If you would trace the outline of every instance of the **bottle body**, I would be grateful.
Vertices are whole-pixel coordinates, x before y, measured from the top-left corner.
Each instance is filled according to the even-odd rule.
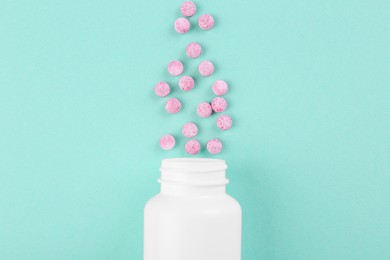
[[[238,202],[225,193],[226,180],[224,176],[224,170],[213,171],[217,168],[204,172],[208,167],[202,167],[203,172],[196,169],[196,164],[206,161],[211,162],[219,161],[220,165],[222,160],[206,159],[185,159],[192,160],[192,167],[189,172],[184,169],[180,169],[174,174],[167,174],[161,178],[161,193],[152,198],[145,206],[144,219],[144,260],[216,260],[220,259],[227,260],[241,260],[241,208]],[[185,175],[193,175],[189,177]]]

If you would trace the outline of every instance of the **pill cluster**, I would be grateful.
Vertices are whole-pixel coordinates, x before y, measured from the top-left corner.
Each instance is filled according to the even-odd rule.
[[[186,33],[190,30],[191,26],[190,22],[187,18],[181,17],[176,20],[174,24],[174,28],[178,33],[182,34]],[[213,27],[214,23],[214,20],[212,16],[208,14],[204,14],[199,17],[198,22],[199,27],[203,30],[209,30]],[[186,17],[192,17],[196,12],[196,7],[195,3],[190,1],[185,1],[187,2],[183,2],[180,8],[182,14]]]
[[[228,91],[228,84],[223,80],[216,80],[211,87],[211,91],[216,95],[210,102],[200,102],[195,109],[200,118],[207,118],[213,115],[213,113],[223,113],[227,108],[227,101],[223,97]],[[189,75],[182,75],[184,70],[184,66],[182,62],[178,60],[172,60],[168,65],[168,72],[171,76],[176,77],[181,76],[178,80],[178,85],[180,89],[186,92],[191,91],[196,85],[193,77]],[[182,127],[181,132],[184,137],[189,139],[184,146],[185,151],[191,155],[195,155],[199,153],[201,149],[201,145],[199,141],[193,138],[197,135],[200,128],[198,124],[194,122],[187,122]],[[191,24],[188,18],[195,15],[197,9],[195,3],[191,1],[181,3],[180,10],[184,17],[177,18],[174,24],[174,28],[177,33],[182,34],[187,33],[191,28]],[[185,52],[188,57],[192,59],[196,59],[202,55],[202,46],[196,42],[191,42],[186,47]],[[182,105],[179,99],[175,97],[170,97],[165,103],[165,109],[170,114],[175,114],[180,112]],[[210,77],[214,72],[214,64],[208,60],[202,60],[198,66],[198,71],[201,76],[206,77]],[[222,150],[222,141],[216,138],[210,138],[205,145],[207,151],[211,154],[219,154]],[[159,97],[163,98],[169,95],[171,91],[171,87],[166,81],[161,81],[156,84],[154,88],[155,94]],[[213,28],[214,24],[214,18],[209,14],[203,14],[198,19],[198,25],[203,30],[209,30]],[[227,130],[231,128],[232,124],[232,119],[228,114],[223,114],[216,118],[216,126],[222,130]],[[174,148],[176,143],[175,137],[169,133],[160,138],[160,147],[165,150],[170,150]]]

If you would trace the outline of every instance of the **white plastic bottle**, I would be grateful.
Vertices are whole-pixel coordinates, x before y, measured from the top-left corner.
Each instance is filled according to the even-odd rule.
[[[225,187],[228,181],[225,177],[225,171],[227,167],[224,160],[200,158],[175,158],[162,160],[160,184],[161,182],[161,192],[150,200],[145,206],[144,219],[144,260],[241,260],[241,207],[235,199],[226,194]]]

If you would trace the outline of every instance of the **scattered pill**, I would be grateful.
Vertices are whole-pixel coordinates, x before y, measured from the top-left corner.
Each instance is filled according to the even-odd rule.
[[[214,20],[212,16],[208,14],[204,14],[199,18],[198,23],[201,29],[206,30],[210,30],[213,26],[214,24]]]
[[[210,139],[207,143],[207,150],[212,154],[217,154],[221,152],[222,148],[222,143],[219,139],[213,138],[214,139]]]
[[[200,143],[196,140],[190,140],[186,142],[185,146],[185,150],[188,154],[193,155],[197,154],[200,150]]]
[[[181,107],[181,102],[176,98],[171,98],[167,100],[166,103],[165,107],[167,112],[172,114],[177,113],[180,111]]]
[[[208,76],[212,75],[214,71],[214,67],[213,63],[207,60],[205,60],[200,63],[198,67],[199,73],[203,76]]]
[[[219,116],[216,122],[218,127],[219,128],[223,130],[227,130],[231,128],[232,124],[232,120],[230,116],[225,114],[220,116]]]
[[[178,60],[172,60],[168,65],[168,72],[173,76],[177,76],[181,74],[183,72],[184,68],[183,64]]]
[[[186,49],[186,53],[188,57],[192,58],[196,58],[200,56],[202,52],[202,48],[200,44],[195,42],[191,42],[193,43],[188,44]]]
[[[160,139],[160,147],[165,150],[171,150],[175,145],[175,138],[171,135],[168,134],[163,136]]]
[[[190,1],[187,1],[182,3],[180,8],[181,12],[184,16],[190,17],[194,15],[196,11],[196,6],[194,2]]]
[[[212,91],[213,91],[215,95],[222,96],[226,94],[228,90],[228,86],[226,82],[222,80],[216,80],[212,87]]]
[[[197,108],[197,114],[201,117],[206,118],[204,117],[208,117],[210,116],[212,112],[212,108],[210,104],[206,102],[203,102],[199,104]]]
[[[189,31],[190,27],[190,22],[185,18],[179,18],[175,21],[174,25],[175,31],[181,34],[183,34]]]
[[[190,122],[185,124],[184,124],[182,128],[182,132],[185,137],[190,138],[194,137],[196,136],[198,132],[198,128],[195,123]]]
[[[194,85],[194,79],[190,76],[184,76],[182,77],[181,77],[178,84],[181,89],[185,91],[191,91],[189,90],[193,89]]]
[[[170,92],[170,87],[168,83],[166,82],[160,82],[156,84],[154,90],[157,96],[162,97],[163,97],[167,96]]]
[[[221,97],[217,97],[213,99],[211,103],[212,109],[216,112],[222,112],[226,109],[227,103],[225,99]]]

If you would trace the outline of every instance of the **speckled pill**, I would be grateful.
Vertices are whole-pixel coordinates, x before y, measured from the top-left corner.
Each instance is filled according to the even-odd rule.
[[[160,139],[160,147],[165,150],[171,150],[175,145],[175,138],[171,135],[168,134],[163,136]]]
[[[176,98],[171,98],[167,100],[166,103],[165,107],[167,112],[173,114],[178,113],[180,111],[181,107],[181,102]]]
[[[181,89],[185,91],[190,91],[194,86],[194,79],[190,76],[184,76],[180,78],[178,84]]]
[[[218,127],[219,128],[223,130],[227,130],[231,128],[232,124],[232,120],[230,116],[225,114],[220,116],[219,116],[216,122],[216,123]]]
[[[195,42],[191,42],[193,43],[188,44],[186,48],[186,53],[188,57],[192,58],[196,58],[200,56],[202,52],[202,48],[200,44]]]
[[[205,118],[210,116],[212,113],[212,108],[210,104],[206,102],[204,102],[200,103],[197,107],[197,114],[201,117]]]
[[[194,15],[196,11],[196,6],[194,2],[190,1],[187,1],[182,3],[180,9],[182,14],[187,17],[190,17]]]
[[[215,95],[222,96],[226,94],[228,90],[228,86],[226,82],[222,80],[219,80],[215,81],[212,87],[212,91],[213,91]]]
[[[185,137],[190,138],[194,137],[196,136],[198,132],[198,128],[196,124],[192,122],[191,122],[184,124],[182,128],[182,132]]]
[[[156,84],[154,90],[157,96],[162,97],[163,97],[167,96],[170,92],[170,87],[168,83],[166,82],[160,82]]]
[[[168,72],[173,76],[178,76],[183,72],[184,68],[183,64],[178,60],[172,60],[168,65]]]
[[[208,14],[204,14],[198,19],[198,23],[201,29],[205,30],[209,30],[213,27],[214,23],[214,20],[212,16]]]
[[[175,21],[174,26],[174,28],[178,33],[183,34],[189,31],[190,27],[190,22],[185,18],[179,18]]]
[[[205,60],[200,63],[198,67],[199,72],[202,76],[206,76],[207,77],[212,75],[214,71],[214,66],[212,62],[207,60]]]
[[[185,150],[188,154],[193,155],[197,154],[198,152],[199,154],[200,148],[200,143],[196,140],[190,140],[186,142],[185,146]]]
[[[218,112],[222,112],[226,109],[227,105],[227,103],[225,99],[221,97],[217,97],[212,100],[211,104],[213,111]]]
[[[207,150],[212,154],[217,154],[221,152],[222,148],[222,143],[219,139],[215,138],[211,139],[207,142]]]

